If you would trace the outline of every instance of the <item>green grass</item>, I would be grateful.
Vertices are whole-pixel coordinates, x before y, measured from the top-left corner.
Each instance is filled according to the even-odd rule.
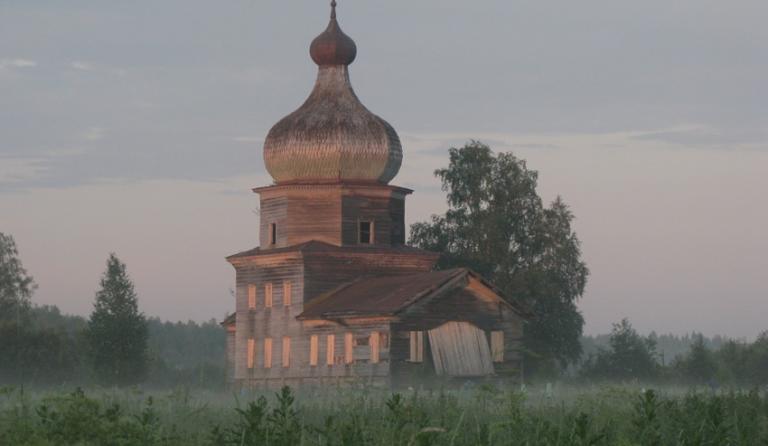
[[[679,389],[647,390],[627,386],[513,390],[483,386],[466,390],[386,392],[372,389],[353,390],[331,389],[295,394],[289,389],[270,394],[216,394],[194,393],[184,390],[146,393],[139,390],[109,390],[28,392],[18,388],[0,389],[0,445],[408,445],[680,445],[768,445],[768,396],[758,391],[719,391]]]

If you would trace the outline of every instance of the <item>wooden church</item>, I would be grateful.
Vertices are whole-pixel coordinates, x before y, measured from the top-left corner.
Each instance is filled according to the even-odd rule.
[[[347,384],[393,386],[484,378],[520,379],[522,375],[521,341],[527,310],[469,269],[433,270],[439,255],[405,245],[405,199],[413,191],[389,184],[399,171],[403,157],[401,143],[394,128],[364,107],[351,87],[348,67],[356,58],[357,46],[338,26],[334,0],[329,27],[311,43],[310,53],[319,70],[314,89],[301,107],[277,123],[268,134],[263,149],[265,164],[275,183],[253,190],[260,195],[260,246],[228,257],[236,272],[236,312],[221,324],[227,328],[230,377],[236,387],[259,388]]]

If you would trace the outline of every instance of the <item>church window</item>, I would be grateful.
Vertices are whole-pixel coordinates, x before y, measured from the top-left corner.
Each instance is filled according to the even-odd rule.
[[[248,308],[251,309],[255,309],[256,307],[256,292],[257,288],[256,285],[250,284],[252,285],[248,285]]]
[[[370,363],[380,363],[380,333],[376,331],[371,333],[369,342],[370,348]]]
[[[283,302],[284,306],[290,306],[292,303],[292,286],[291,281],[287,280],[286,279],[283,283]]]
[[[419,331],[410,331],[410,362],[423,362],[423,353],[424,345],[423,332]]]
[[[358,233],[359,237],[359,244],[373,244],[374,240],[373,233],[374,225],[372,221],[359,221],[359,229]]]
[[[272,283],[268,283],[266,284],[265,285],[265,307],[270,308],[273,306],[273,290]]]
[[[326,339],[326,364],[330,366],[334,365],[335,355],[335,335],[329,334]]]
[[[272,367],[272,338],[265,338],[264,343],[264,368],[268,369]]]
[[[247,368],[249,369],[253,369],[254,367],[255,341],[253,338],[250,338],[247,342]]]
[[[271,223],[269,229],[269,235],[270,245],[275,245],[277,242],[277,224],[275,223]]]
[[[291,340],[290,337],[283,337],[282,342],[282,366],[285,368],[291,367],[290,366]]]
[[[345,341],[344,345],[345,347],[344,356],[344,360],[345,364],[352,364],[354,361],[354,356],[353,352],[354,346],[354,338],[353,333],[345,333]]]
[[[504,362],[504,331],[491,331],[491,351],[492,357],[494,362]]]
[[[318,366],[318,348],[319,340],[318,335],[311,335],[310,340],[310,366]]]

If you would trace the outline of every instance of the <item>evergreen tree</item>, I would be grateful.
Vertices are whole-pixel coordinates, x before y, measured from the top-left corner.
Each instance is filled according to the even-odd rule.
[[[687,356],[681,358],[677,365],[685,378],[692,382],[701,384],[706,383],[715,378],[718,366],[712,351],[706,346],[702,335],[699,335],[691,347],[690,351]]]
[[[0,325],[20,325],[21,319],[26,316],[30,306],[30,300],[36,286],[32,277],[28,275],[21,262],[15,242],[12,236],[0,233]]]
[[[508,153],[494,154],[487,145],[474,141],[459,149],[451,147],[449,167],[434,172],[442,181],[443,190],[447,192],[448,210],[444,215],[433,216],[431,221],[412,225],[410,243],[421,248],[442,253],[438,268],[470,267],[497,285],[509,296],[519,299],[531,307],[535,316],[526,326],[525,348],[533,354],[528,357],[529,370],[558,362],[563,366],[576,361],[581,355],[580,339],[584,322],[575,302],[583,294],[588,274],[587,267],[581,258],[580,242],[571,228],[573,214],[559,197],[548,207],[544,205],[536,190],[538,173],[527,168],[525,162]]]
[[[582,370],[583,375],[590,378],[613,380],[653,379],[658,376],[659,366],[656,356],[656,346],[653,337],[643,337],[635,330],[627,319],[623,319],[620,323],[614,324],[610,337],[608,349],[600,348],[597,354],[591,357],[585,364]]]
[[[104,383],[120,385],[139,383],[145,377],[147,366],[147,348],[148,334],[146,317],[138,310],[138,302],[133,284],[127,274],[125,265],[112,253],[107,262],[107,268],[101,280],[101,289],[97,292],[93,310],[88,323],[87,336],[92,364],[97,377]]]

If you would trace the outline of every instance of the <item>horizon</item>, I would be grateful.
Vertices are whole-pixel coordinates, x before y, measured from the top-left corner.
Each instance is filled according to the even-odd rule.
[[[394,125],[404,143],[403,167],[391,184],[416,189],[406,203],[406,225],[445,211],[445,196],[432,170],[448,165],[447,149],[474,139],[488,144],[495,152],[511,151],[539,173],[539,192],[546,203],[561,195],[576,216],[574,224],[591,275],[579,307],[585,316],[585,335],[605,334],[625,316],[640,333],[717,335],[749,340],[768,329],[761,315],[768,314],[768,288],[763,278],[768,267],[768,208],[759,205],[768,189],[768,92],[763,83],[768,74],[768,30],[760,24],[768,3],[748,0],[726,5],[688,0],[672,5],[657,0],[631,6],[592,1],[581,4],[490,1],[470,8],[462,1],[414,3],[400,0],[381,4],[339,2],[339,24],[358,44],[358,60],[350,67],[352,83],[365,106]],[[110,251],[127,264],[144,314],[174,322],[220,320],[233,309],[234,271],[223,257],[257,246],[257,197],[250,188],[272,183],[261,160],[262,142],[270,127],[301,104],[314,84],[316,68],[308,55],[309,42],[327,26],[328,2],[301,0],[301,6],[240,0],[213,8],[205,2],[98,4],[77,0],[64,5],[53,2],[3,4],[0,16],[0,91],[6,99],[0,107],[0,210],[0,230],[15,237],[23,264],[39,285],[32,303],[57,306],[64,314],[88,315]]]

